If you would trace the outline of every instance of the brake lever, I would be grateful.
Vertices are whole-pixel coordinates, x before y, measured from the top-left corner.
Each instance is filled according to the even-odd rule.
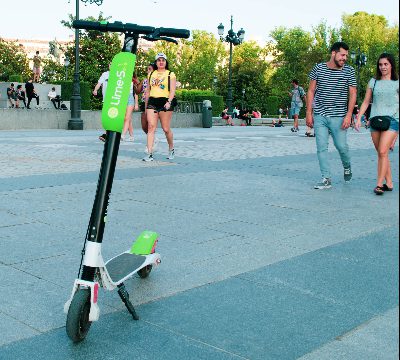
[[[179,44],[178,43],[175,39],[167,37],[154,36],[153,34],[149,34],[151,35],[145,35],[140,37],[143,39],[144,39],[148,41],[155,41],[162,40],[175,43],[175,44]]]

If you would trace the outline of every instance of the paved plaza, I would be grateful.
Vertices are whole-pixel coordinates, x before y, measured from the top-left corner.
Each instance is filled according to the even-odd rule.
[[[99,131],[38,130],[34,131],[0,131],[0,359],[61,359],[220,360],[236,359],[269,360],[303,359],[396,360],[399,356],[399,192],[399,147],[390,156],[395,181],[394,191],[379,197],[373,194],[376,178],[376,155],[368,131],[349,131],[348,140],[352,155],[353,180],[345,185],[339,156],[331,143],[332,190],[314,190],[313,186],[320,178],[314,139],[290,132],[290,128],[236,127],[175,128],[176,159],[166,160],[167,146],[161,130],[159,148],[153,163],[144,163],[145,136],[136,129],[135,141],[121,143],[102,250],[105,260],[127,249],[142,230],[153,230],[160,234],[158,249],[163,261],[147,279],[133,278],[125,283],[140,318],[134,322],[116,292],[99,291],[100,314],[83,343],[73,344],[66,335],[63,305],[69,297],[79,267],[81,252],[96,190],[103,145],[98,139]]]

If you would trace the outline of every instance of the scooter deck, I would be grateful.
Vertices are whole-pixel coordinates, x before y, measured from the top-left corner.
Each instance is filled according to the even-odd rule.
[[[110,278],[111,278],[112,282],[116,283],[127,276],[132,273],[143,265],[146,260],[146,256],[127,253],[123,253],[108,261],[105,265]]]

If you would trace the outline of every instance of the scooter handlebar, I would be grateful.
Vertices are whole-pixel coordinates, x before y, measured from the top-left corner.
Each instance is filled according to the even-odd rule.
[[[190,37],[190,31],[186,29],[165,28],[162,27],[157,29],[159,32],[159,36],[164,36],[176,38],[182,38],[186,39]]]
[[[149,26],[143,26],[135,24],[129,23],[115,22],[111,23],[107,22],[96,22],[81,20],[74,20],[73,23],[73,28],[79,29],[90,30],[95,30],[103,32],[118,32],[139,34],[148,35],[157,34],[157,36],[168,36],[176,38],[190,38],[190,31],[185,29],[163,28],[157,28]]]

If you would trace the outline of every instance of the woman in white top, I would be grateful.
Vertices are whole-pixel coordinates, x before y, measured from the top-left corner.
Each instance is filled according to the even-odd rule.
[[[382,195],[387,191],[393,191],[393,181],[388,153],[398,134],[399,126],[399,82],[396,69],[396,64],[393,54],[383,53],[378,59],[375,78],[371,79],[368,84],[365,97],[358,114],[355,126],[357,131],[361,126],[361,119],[367,109],[372,99],[371,118],[375,116],[391,116],[392,118],[389,129],[385,131],[378,131],[371,128],[371,137],[378,155],[378,168],[377,185],[374,190],[375,194]]]

